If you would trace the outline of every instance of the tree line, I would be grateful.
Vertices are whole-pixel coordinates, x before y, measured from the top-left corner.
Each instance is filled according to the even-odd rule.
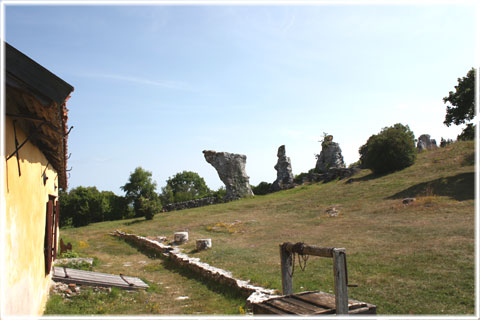
[[[60,226],[80,227],[96,222],[144,217],[151,220],[155,214],[162,211],[162,207],[168,204],[209,197],[215,197],[222,201],[226,190],[222,187],[215,191],[209,189],[203,178],[193,171],[182,171],[167,180],[166,186],[161,189],[161,193],[157,193],[157,184],[152,178],[152,173],[138,166],[130,175],[128,181],[120,189],[125,192],[125,196],[119,196],[110,191],[100,191],[95,187],[86,187],[80,186],[68,191],[60,191],[59,195],[60,205]]]

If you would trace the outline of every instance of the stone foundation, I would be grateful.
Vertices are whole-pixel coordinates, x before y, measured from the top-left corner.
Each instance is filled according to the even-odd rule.
[[[247,298],[247,305],[260,302],[269,298],[276,297],[275,290],[252,285],[247,281],[237,279],[232,276],[231,272],[211,266],[207,263],[201,262],[199,258],[193,258],[181,252],[181,249],[152,240],[145,237],[130,234],[116,230],[112,235],[130,241],[139,246],[159,253],[164,257],[171,260],[179,266],[187,268],[195,272],[206,279],[226,285],[240,292],[243,296]]]

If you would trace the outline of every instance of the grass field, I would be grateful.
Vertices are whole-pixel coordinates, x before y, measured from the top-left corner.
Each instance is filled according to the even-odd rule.
[[[311,245],[346,248],[350,283],[358,284],[358,288],[349,288],[350,298],[377,304],[377,314],[474,314],[475,251],[474,142],[458,142],[443,148],[420,153],[414,165],[401,171],[377,177],[368,170],[363,170],[348,183],[344,180],[300,186],[289,190],[217,205],[156,215],[153,221],[138,219],[99,223],[80,228],[60,230],[62,237],[72,243],[75,250],[84,256],[97,257],[98,261],[95,271],[126,274],[147,280],[154,287],[147,292],[131,293],[117,292],[114,297],[106,297],[104,301],[128,302],[128,307],[106,307],[99,311],[94,308],[73,309],[77,299],[67,303],[58,298],[51,297],[46,313],[175,314],[229,314],[242,313],[246,303],[240,296],[213,283],[206,283],[187,271],[178,269],[163,260],[148,257],[126,243],[108,234],[116,229],[145,236],[165,235],[171,239],[175,231],[188,231],[190,239],[212,238],[213,249],[196,253],[193,240],[182,246],[186,252],[210,264],[230,271],[236,276],[267,288],[281,289],[279,244],[286,241],[294,242],[301,241]],[[311,256],[303,273],[296,264],[294,279],[294,291],[316,290],[333,291],[332,260]],[[334,205],[340,213],[338,217],[329,217],[324,211]],[[407,206],[401,204],[404,197],[416,197],[417,201]],[[175,300],[181,296],[189,296],[184,300]],[[69,306],[66,311],[60,307]]]

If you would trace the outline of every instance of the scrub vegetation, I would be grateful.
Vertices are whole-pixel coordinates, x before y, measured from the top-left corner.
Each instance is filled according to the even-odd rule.
[[[475,162],[474,141],[459,141],[443,147],[419,153],[413,166],[388,174],[375,174],[366,168],[350,179],[305,185],[288,190],[216,205],[158,214],[151,221],[142,218],[95,223],[84,227],[61,229],[61,235],[81,256],[98,258],[94,271],[138,276],[153,286],[149,291],[135,292],[117,291],[95,299],[102,299],[102,314],[239,314],[245,309],[245,300],[234,292],[203,280],[190,272],[178,268],[165,260],[145,254],[123,241],[108,235],[116,229],[145,236],[166,236],[170,241],[176,231],[188,231],[190,240],[182,246],[185,252],[212,265],[232,272],[234,276],[267,288],[281,289],[279,244],[286,241],[294,242],[301,241],[311,245],[346,248],[348,264],[349,282],[359,287],[349,289],[349,297],[377,305],[377,314],[426,314],[430,315],[473,314],[475,297],[474,188]],[[310,257],[303,272],[296,266],[293,280],[294,292],[310,290],[333,291],[332,261],[326,258]],[[98,313],[98,301],[90,302],[91,307],[78,307],[94,295],[87,291],[84,296],[65,302],[57,296],[51,296],[47,309],[48,314],[78,313],[83,314]],[[209,250],[196,252],[194,239],[211,238],[213,247]],[[325,211],[334,206],[339,216],[331,217]],[[407,197],[416,197],[415,201],[406,206],[401,200]]]

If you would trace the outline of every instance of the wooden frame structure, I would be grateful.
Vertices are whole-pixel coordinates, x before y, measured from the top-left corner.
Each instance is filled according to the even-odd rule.
[[[282,280],[282,287],[283,295],[293,295],[293,274],[292,269],[294,254],[319,256],[320,257],[333,258],[334,285],[336,314],[348,314],[349,309],[348,302],[348,292],[347,288],[348,284],[348,278],[346,260],[346,252],[345,248],[330,248],[311,246],[300,243],[293,244],[289,242],[286,242],[280,245],[281,270]]]

